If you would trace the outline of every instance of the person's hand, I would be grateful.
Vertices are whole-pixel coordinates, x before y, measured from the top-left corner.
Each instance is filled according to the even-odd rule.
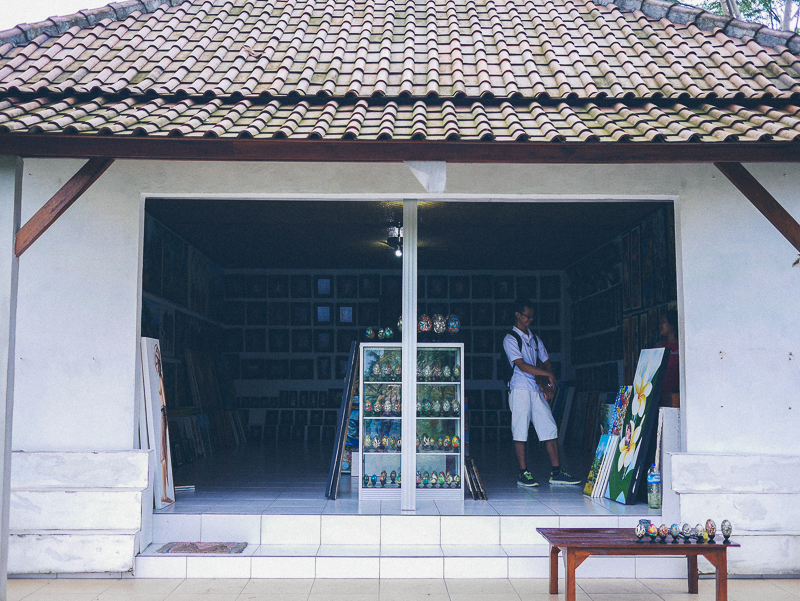
[[[546,401],[551,401],[554,396],[554,388],[551,386],[545,386],[543,392]]]
[[[547,374],[550,382],[550,386],[553,390],[556,386],[557,380],[552,372]]]

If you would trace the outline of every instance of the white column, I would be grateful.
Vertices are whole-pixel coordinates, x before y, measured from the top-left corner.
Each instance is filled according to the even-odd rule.
[[[402,318],[403,322],[402,341],[402,422],[401,430],[402,444],[401,468],[402,472],[401,495],[401,513],[414,513],[416,505],[416,448],[415,444],[416,434],[416,380],[417,344],[417,200],[404,200],[403,205],[403,264],[402,287]]]
[[[0,501],[2,505],[0,513],[0,601],[7,601],[7,576],[9,533],[10,486],[12,440],[12,423],[14,388],[14,358],[18,277],[18,260],[14,253],[15,232],[20,228],[21,189],[23,160],[13,156],[0,156],[0,389],[5,391],[5,410],[0,413],[2,421],[0,429],[3,472],[0,484]]]

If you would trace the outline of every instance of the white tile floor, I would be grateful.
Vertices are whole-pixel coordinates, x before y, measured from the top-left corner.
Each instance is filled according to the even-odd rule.
[[[563,580],[558,587],[562,594],[555,596],[548,595],[548,579],[469,579],[447,578],[394,580],[390,578],[350,580],[308,579],[267,580],[229,577],[233,574],[225,578],[213,579],[9,579],[8,584],[8,601],[420,601],[546,601],[563,598]],[[577,599],[581,601],[708,601],[715,598],[714,580],[701,579],[698,595],[688,595],[686,580],[578,579]],[[763,580],[743,580],[729,579],[729,601],[797,601],[800,597],[800,580],[783,579]]]

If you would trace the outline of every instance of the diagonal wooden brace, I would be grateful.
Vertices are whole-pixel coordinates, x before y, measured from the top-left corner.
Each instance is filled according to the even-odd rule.
[[[109,168],[115,160],[108,158],[92,158],[26,223],[18,230],[15,240],[15,254],[18,258]]]

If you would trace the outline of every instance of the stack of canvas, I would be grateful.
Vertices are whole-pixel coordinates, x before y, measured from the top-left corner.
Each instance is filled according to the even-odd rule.
[[[632,391],[632,387],[622,386],[616,396],[615,404],[604,404],[604,416],[601,422],[601,436],[583,493],[592,497],[603,497],[607,489],[609,472],[619,438],[619,432]]]

